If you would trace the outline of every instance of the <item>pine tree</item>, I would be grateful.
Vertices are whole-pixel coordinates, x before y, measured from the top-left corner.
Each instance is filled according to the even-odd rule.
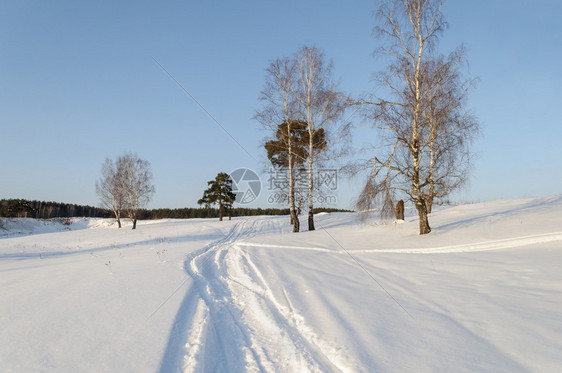
[[[229,221],[231,218],[232,205],[236,197],[232,190],[232,180],[227,173],[222,172],[217,175],[215,179],[208,182],[209,188],[205,190],[202,198],[198,202],[199,205],[204,205],[208,209],[211,205],[218,204],[219,206],[219,221],[223,221],[223,215],[225,208],[229,212]]]
[[[291,175],[287,178],[289,181],[288,190],[289,196],[288,200],[293,202],[290,206],[291,224],[294,225],[294,232],[298,232],[300,228],[300,223],[298,218],[301,208],[302,197],[300,194],[300,187],[295,191],[295,183],[297,178],[295,174],[299,168],[303,167],[309,155],[309,151],[310,135],[307,123],[302,121],[291,121],[280,124],[277,129],[274,140],[267,141],[264,146],[267,152],[267,157],[273,165],[287,170]],[[313,135],[313,149],[318,152],[324,150],[326,143],[326,137],[324,128],[318,128]],[[295,201],[299,201],[297,207]],[[296,192],[300,195],[295,196]]]

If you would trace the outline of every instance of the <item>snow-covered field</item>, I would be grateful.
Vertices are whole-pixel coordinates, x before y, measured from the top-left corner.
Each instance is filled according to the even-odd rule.
[[[88,372],[265,371],[288,372],[559,372],[562,368],[562,195],[540,198],[490,202],[437,209],[430,217],[431,235],[417,236],[417,219],[409,216],[405,223],[383,225],[375,218],[362,224],[352,212],[317,215],[317,231],[292,234],[287,217],[253,217],[221,222],[209,219],[142,221],[137,230],[119,229],[108,220],[81,219],[68,226],[60,223],[4,219],[0,231],[0,372]]]

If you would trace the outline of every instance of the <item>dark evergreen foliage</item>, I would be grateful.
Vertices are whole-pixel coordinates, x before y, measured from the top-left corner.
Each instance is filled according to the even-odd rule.
[[[53,202],[35,201],[31,201],[20,199],[10,199],[6,200],[0,200],[0,217],[34,218],[41,219],[83,217],[110,218],[114,216],[110,210],[89,206]],[[168,219],[211,218],[217,218],[219,214],[218,208],[178,208],[174,209],[162,208],[163,209],[141,210],[139,216],[139,220]],[[232,208],[232,217],[253,216],[268,216],[289,215],[289,209],[267,208]],[[350,212],[345,210],[331,208],[315,208],[313,213],[326,212]]]
[[[229,174],[222,172],[217,175],[215,179],[208,182],[209,188],[204,191],[204,195],[198,202],[199,205],[204,205],[206,209],[213,205],[218,204],[219,220],[222,221],[224,210],[229,211],[229,220],[232,216],[231,212],[232,206],[237,196],[233,193],[232,180]]]
[[[267,157],[274,166],[284,167],[288,167],[288,144],[292,143],[293,165],[303,165],[308,156],[308,146],[310,137],[307,123],[302,121],[293,121],[289,123],[285,122],[279,125],[274,140],[267,141],[264,146],[267,152]],[[320,128],[315,131],[313,135],[313,148],[319,151],[323,150],[326,146],[326,135],[324,129]],[[289,139],[287,128],[290,124],[291,136]]]
[[[22,199],[10,199],[6,200],[0,200],[0,216],[5,217],[31,218],[44,219],[72,217],[92,217],[107,218],[112,216],[111,211],[95,207],[53,202],[35,201],[30,201]]]

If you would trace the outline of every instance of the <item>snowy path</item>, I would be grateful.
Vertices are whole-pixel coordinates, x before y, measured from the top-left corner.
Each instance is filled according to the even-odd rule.
[[[181,362],[185,371],[295,371],[304,372],[349,371],[345,361],[337,352],[318,336],[291,305],[290,300],[285,290],[283,302],[278,300],[249,253],[236,244],[239,240],[251,238],[255,234],[280,230],[279,222],[268,218],[242,220],[236,224],[225,238],[215,242],[190,256],[186,262],[185,270],[194,278],[194,286],[187,294],[181,312],[187,312],[189,316],[176,320],[184,325],[173,328],[179,331],[189,326],[183,347],[179,339],[172,342],[161,367],[161,372],[179,370]],[[183,363],[178,357],[183,356]]]

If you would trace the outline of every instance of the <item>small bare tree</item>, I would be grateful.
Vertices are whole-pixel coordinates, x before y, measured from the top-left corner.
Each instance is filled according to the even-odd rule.
[[[126,203],[126,209],[128,217],[133,221],[133,225],[132,229],[136,229],[136,226],[140,211],[150,200],[155,190],[152,180],[153,176],[152,174],[150,162],[140,159],[136,154],[128,153],[118,158],[117,164],[122,168],[122,176],[123,190]]]
[[[116,165],[110,158],[106,158],[102,166],[102,174],[100,179],[95,184],[96,192],[100,200],[102,207],[112,210],[113,212],[119,228],[121,228],[121,215],[125,205],[125,195],[122,180],[123,170],[119,168],[123,165],[118,162]]]

